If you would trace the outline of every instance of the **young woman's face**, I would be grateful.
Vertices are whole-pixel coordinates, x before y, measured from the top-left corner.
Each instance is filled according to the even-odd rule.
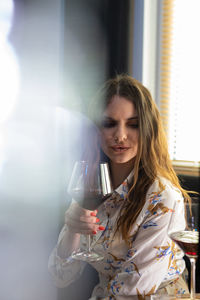
[[[109,104],[104,112],[101,130],[101,146],[103,151],[110,159],[112,163],[126,163],[130,161],[132,163],[137,153],[139,132],[138,127],[138,117],[137,112],[133,103],[125,98],[115,95]]]

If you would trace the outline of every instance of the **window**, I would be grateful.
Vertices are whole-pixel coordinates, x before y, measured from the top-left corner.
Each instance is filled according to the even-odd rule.
[[[144,14],[144,34],[143,59],[147,61],[143,64],[143,82],[151,91],[159,106],[168,140],[170,154],[177,172],[192,175],[198,175],[199,171],[200,151],[200,91],[199,93],[200,77],[199,73],[200,67],[200,40],[199,35],[200,19],[198,14],[200,10],[200,0],[165,0],[161,1],[153,0],[150,5],[149,1],[145,1]],[[152,60],[154,61],[154,67],[149,69],[149,65],[152,65]],[[154,57],[151,53],[153,48]],[[156,59],[153,59],[156,55]]]

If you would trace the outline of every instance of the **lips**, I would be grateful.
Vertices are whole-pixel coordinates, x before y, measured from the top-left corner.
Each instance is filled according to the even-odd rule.
[[[112,146],[111,148],[114,152],[119,153],[125,152],[130,149],[130,147],[120,146]]]

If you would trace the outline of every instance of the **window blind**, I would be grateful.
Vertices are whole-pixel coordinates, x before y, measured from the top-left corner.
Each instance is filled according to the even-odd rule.
[[[199,83],[199,76],[198,72],[200,68],[200,41],[199,37],[200,19],[198,15],[200,8],[200,0],[162,0],[162,7],[161,30],[160,55],[160,110],[164,126],[168,139],[170,155],[179,173],[185,171],[198,175],[199,170],[200,152],[199,113],[200,109],[199,105],[200,97],[198,89]]]
[[[165,131],[168,138],[169,138],[169,124],[170,92],[170,75],[171,65],[172,47],[173,25],[173,18],[174,0],[163,0],[162,4],[161,33],[161,42],[160,49],[161,53],[160,58],[161,56],[160,63],[160,111],[162,118]]]

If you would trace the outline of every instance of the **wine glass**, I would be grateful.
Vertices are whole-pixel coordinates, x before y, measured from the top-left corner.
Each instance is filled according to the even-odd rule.
[[[112,188],[109,169],[108,163],[103,162],[101,163],[90,163],[86,161],[79,161],[75,163],[72,174],[69,184],[68,188],[68,192],[74,200],[76,200],[83,208],[91,210],[95,210],[102,202],[110,196],[112,192]],[[72,256],[74,259],[88,261],[98,261],[103,259],[103,256],[99,253],[95,252],[91,249],[90,240],[90,235],[86,235],[87,248],[83,250],[79,250],[72,253]]]
[[[195,299],[195,294],[196,288],[195,290],[196,276],[196,261],[198,257],[198,253],[199,233],[199,199],[194,197],[195,198],[191,198],[191,203],[185,203],[186,224],[186,228],[185,230],[173,232],[173,229],[170,229],[168,233],[171,239],[184,251],[185,255],[189,258],[191,266],[191,270],[190,293],[190,299]]]

